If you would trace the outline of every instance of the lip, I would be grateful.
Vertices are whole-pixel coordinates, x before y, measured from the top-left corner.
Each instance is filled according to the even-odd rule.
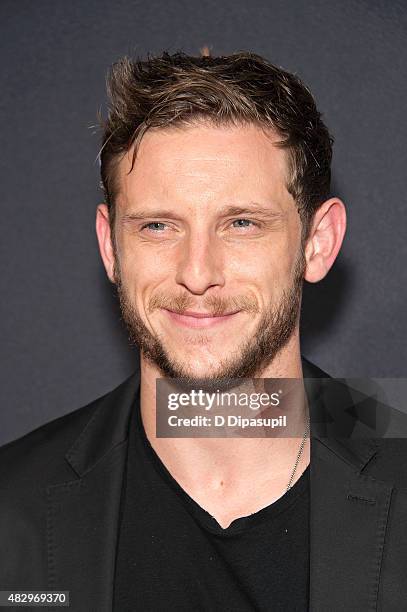
[[[228,321],[241,311],[236,311],[223,315],[212,316],[207,313],[187,311],[183,314],[179,314],[167,309],[164,309],[172,321],[189,328],[205,328],[214,326]]]

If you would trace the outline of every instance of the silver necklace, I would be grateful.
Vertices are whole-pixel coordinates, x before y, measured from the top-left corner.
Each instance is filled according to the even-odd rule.
[[[305,444],[306,439],[308,436],[310,428],[310,418],[308,415],[307,426],[303,436],[299,449],[291,476],[287,486],[286,492],[288,492],[292,485],[295,474],[302,454]]]

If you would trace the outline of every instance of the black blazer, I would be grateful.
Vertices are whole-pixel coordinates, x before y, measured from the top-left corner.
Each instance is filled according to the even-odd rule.
[[[138,370],[117,388],[86,406],[52,421],[0,448],[0,590],[69,590],[72,612],[107,612],[112,610],[112,602],[120,497],[127,449],[129,418],[134,405],[139,376]],[[374,612],[400,612],[407,609],[407,441],[403,439],[337,438],[323,434],[333,419],[326,416],[326,409],[319,406],[311,427],[310,608],[311,612]],[[328,377],[322,370],[303,360],[304,377]],[[341,393],[334,392],[333,404],[331,415],[341,408]],[[345,418],[355,421],[355,415],[348,412]]]

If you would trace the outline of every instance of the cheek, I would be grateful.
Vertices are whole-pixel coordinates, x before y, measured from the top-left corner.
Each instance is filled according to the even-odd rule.
[[[127,270],[135,270],[138,274],[148,276],[164,276],[169,274],[174,269],[177,250],[174,244],[169,244],[164,242],[144,241],[140,240],[135,236],[123,234],[123,238],[121,247],[121,259]]]
[[[148,243],[138,243],[129,236],[123,240],[121,252],[121,262],[123,271],[130,277],[135,277],[139,279],[146,278],[152,278],[165,273],[168,261],[168,255],[156,248],[151,248],[155,246]]]
[[[274,236],[260,244],[247,244],[231,257],[228,262],[227,268],[230,278],[245,280],[250,283],[262,285],[268,285],[276,283],[278,285],[284,284],[285,279],[289,279],[295,260],[295,250],[290,242],[290,238],[286,236]]]
[[[174,277],[174,265],[172,265],[169,257],[164,254],[153,253],[151,250],[147,253],[147,249],[139,248],[131,251],[127,251],[121,263],[122,275],[122,279],[132,300],[136,303],[140,312],[144,311],[149,300],[153,293],[161,288],[167,288],[172,285],[171,281]]]
[[[299,255],[301,246],[301,224],[298,215],[296,215],[291,220],[287,227],[287,231],[282,238],[278,251],[277,250],[275,259],[280,277],[285,285],[290,284]]]

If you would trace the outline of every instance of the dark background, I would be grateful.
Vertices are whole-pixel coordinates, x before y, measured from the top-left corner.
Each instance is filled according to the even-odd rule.
[[[407,7],[402,1],[293,1],[263,0],[105,1],[4,1],[0,2],[1,44],[0,104],[1,108],[1,232],[0,236],[1,296],[0,443],[7,442],[56,417],[84,405],[119,384],[136,367],[137,353],[129,348],[112,286],[108,283],[98,252],[94,228],[95,208],[101,199],[97,162],[99,135],[94,128],[98,107],[105,108],[105,73],[110,64],[124,54],[183,50],[196,55],[207,44],[214,55],[248,49],[297,74],[310,86],[335,138],[333,191],[347,202],[349,225],[342,253],[326,280],[305,289],[303,323],[303,353],[332,375],[354,377],[406,377],[406,195]]]

